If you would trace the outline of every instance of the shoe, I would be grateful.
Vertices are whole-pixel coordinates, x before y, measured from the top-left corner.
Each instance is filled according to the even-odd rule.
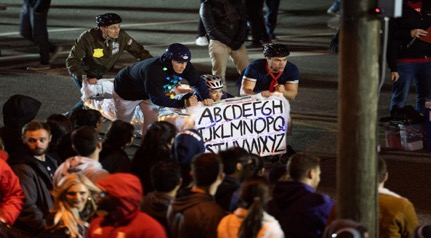
[[[51,68],[50,64],[38,64],[33,66],[29,66],[26,68],[27,70],[38,71],[49,70]]]
[[[201,36],[197,37],[195,43],[197,44],[195,45],[202,46],[207,46],[209,44],[208,40],[206,36]]]
[[[51,52],[50,59],[50,63],[52,63],[59,55],[62,51],[63,50],[63,46],[56,46],[54,50]]]
[[[334,1],[332,5],[327,9],[327,12],[328,14],[338,16],[340,13],[340,1]]]
[[[330,9],[327,10],[327,14],[334,15],[335,16],[339,16],[340,15],[339,11],[337,12],[330,8]]]
[[[273,43],[271,39],[263,39],[265,40],[261,40],[262,44],[263,45]]]
[[[278,43],[279,41],[279,39],[274,36],[272,37],[271,38],[271,42],[274,43]]]
[[[61,113],[62,115],[67,117],[70,118],[70,113],[71,115],[70,111],[66,111],[68,112]]]

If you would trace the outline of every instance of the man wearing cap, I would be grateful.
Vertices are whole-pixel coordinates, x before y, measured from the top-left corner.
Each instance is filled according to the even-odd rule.
[[[115,66],[124,50],[128,51],[132,55],[138,60],[142,60],[153,57],[142,45],[137,42],[123,30],[121,29],[120,24],[122,20],[120,16],[114,13],[106,13],[96,17],[96,27],[83,32],[75,42],[66,60],[66,66],[74,82],[80,91],[83,81],[90,84],[97,84],[97,80],[101,78],[110,70]],[[83,103],[81,99],[71,110],[82,108]]]
[[[263,52],[265,59],[259,59],[254,61],[250,64],[247,67],[244,71],[239,90],[239,95],[251,95],[260,94],[264,97],[269,97],[275,92],[279,92],[289,101],[294,100],[298,93],[298,86],[300,74],[297,66],[287,60],[287,57],[290,53],[286,45],[280,44],[265,44]],[[289,118],[289,123],[287,135],[287,149],[286,156],[296,153],[295,152],[290,145],[291,137],[291,121]]]
[[[139,105],[144,115],[144,122],[142,130],[144,136],[147,126],[158,119],[159,107],[180,108],[197,105],[198,96],[204,105],[210,105],[214,102],[210,98],[208,89],[205,84],[200,78],[199,74],[190,62],[191,58],[191,52],[186,46],[178,43],[175,43],[168,46],[165,52],[160,56],[142,61],[122,69],[116,76],[114,82],[114,90],[113,95],[117,118],[118,119],[131,122],[136,106]],[[196,90],[196,94],[185,100],[177,99],[173,98],[171,92],[183,79],[187,81]]]
[[[248,65],[243,74],[240,89],[240,95],[254,95],[259,93],[265,97],[269,97],[272,92],[280,92],[287,100],[294,100],[298,93],[299,73],[297,66],[287,60],[287,56],[291,53],[286,46],[282,44],[268,44],[264,46],[264,52],[265,59],[258,59]]]

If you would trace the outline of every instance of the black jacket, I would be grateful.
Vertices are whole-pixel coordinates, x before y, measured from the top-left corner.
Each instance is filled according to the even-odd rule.
[[[414,59],[431,57],[431,44],[425,42],[418,39],[413,40],[410,34],[410,31],[418,28],[426,30],[431,26],[431,9],[429,5],[424,3],[428,1],[423,1],[422,12],[419,13],[407,5],[404,0],[402,12],[402,17],[391,19],[389,25],[389,33],[388,44],[387,61],[391,72],[397,72],[397,59]]]
[[[206,0],[201,4],[200,11],[200,16],[205,27],[206,32],[210,39],[219,41],[235,50],[239,49],[246,39],[247,35],[247,20],[244,6],[241,0]]]
[[[232,198],[233,193],[240,188],[241,184],[239,180],[234,177],[230,175],[226,175],[223,181],[219,186],[215,195],[215,201],[226,211],[231,211],[230,206]]]
[[[121,148],[113,146],[105,142],[104,141],[102,148],[103,148],[101,152],[99,154],[99,161],[102,165],[102,167],[110,173],[123,172],[130,172],[132,162],[125,151]]]
[[[12,169],[19,179],[21,187],[22,187],[26,197],[23,209],[14,224],[14,227],[36,236],[42,232],[46,223],[46,219],[49,214],[49,210],[53,207],[53,200],[50,192],[53,188],[52,179],[47,170],[42,164],[27,151],[23,150],[16,153],[12,154],[8,160],[8,162]],[[47,154],[45,156],[54,167],[50,169],[54,172],[57,168],[56,158]]]
[[[191,193],[181,197],[175,198],[168,210],[168,214],[167,215],[172,237],[177,238],[188,238],[192,237],[209,238],[217,238],[217,228],[218,224],[224,215],[222,208],[214,202],[211,195],[202,193]]]
[[[184,108],[184,101],[176,99],[171,99],[165,95],[167,93],[177,85],[183,79],[187,81],[191,87],[194,87],[204,100],[205,99],[210,98],[208,89],[199,74],[190,62],[189,62],[184,70],[181,74],[177,74],[172,68],[171,62],[167,62],[164,58],[165,54],[160,57],[152,58],[138,62],[119,71],[115,78],[114,85],[115,92],[124,100],[145,100],[150,99],[155,104],[159,106],[178,108]]]

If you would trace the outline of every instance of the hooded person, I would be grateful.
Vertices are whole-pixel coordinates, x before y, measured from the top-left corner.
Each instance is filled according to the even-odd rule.
[[[203,139],[201,134],[195,129],[187,129],[178,133],[175,138],[172,148],[171,157],[179,163],[183,180],[182,185],[183,188],[189,186],[192,180],[190,174],[192,158],[196,155],[205,151],[205,147]]]
[[[21,130],[24,125],[29,122],[33,120],[36,116],[41,106],[41,102],[31,97],[17,94],[12,96],[7,100],[3,106],[3,119],[4,127],[0,128],[0,137],[4,141],[5,150],[10,154],[14,153],[19,148],[23,146],[21,135]]]
[[[193,157],[191,167],[191,173],[193,180],[193,186],[186,192],[182,194],[178,194],[170,204],[167,213],[168,222],[172,238],[187,238],[191,237],[208,238],[213,238],[217,237],[217,226],[225,214],[222,208],[214,201],[213,197],[224,176],[223,169],[223,165],[219,155],[212,153],[202,153]]]
[[[125,173],[115,173],[97,182],[97,186],[103,191],[100,195],[98,201],[98,208],[105,211],[106,215],[100,216],[94,219],[89,226],[88,238],[107,237],[121,237],[134,238],[149,237],[160,238],[167,237],[164,228],[154,219],[140,210],[140,205],[143,198],[143,190],[139,178],[131,174]]]

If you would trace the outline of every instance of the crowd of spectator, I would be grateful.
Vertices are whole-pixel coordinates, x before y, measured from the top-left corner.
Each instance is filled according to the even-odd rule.
[[[158,121],[151,124],[138,149],[125,148],[133,143],[133,127],[130,123],[119,120],[105,123],[106,134],[97,129],[102,122],[97,115],[87,124],[81,119],[51,115],[44,121],[34,120],[33,116],[28,117],[21,130],[22,144],[14,151],[1,146],[0,229],[3,237],[105,237],[109,234],[115,237],[335,237],[367,237],[367,228],[354,220],[334,220],[335,202],[328,196],[317,192],[321,173],[320,158],[306,153],[298,153],[291,156],[286,164],[276,167],[264,166],[266,160],[239,147],[234,147],[214,153],[205,152],[204,142],[198,131],[191,129],[180,131],[167,121]],[[406,199],[383,187],[388,175],[385,161],[380,158],[378,169],[379,181],[380,237],[425,237],[430,228],[425,225],[420,226],[413,205]],[[58,147],[65,140],[76,154],[65,159],[60,157]],[[67,130],[54,129],[57,124],[66,125]],[[98,114],[88,109],[87,115]],[[1,136],[2,140],[7,141],[8,136]],[[135,154],[129,157],[131,151]]]

